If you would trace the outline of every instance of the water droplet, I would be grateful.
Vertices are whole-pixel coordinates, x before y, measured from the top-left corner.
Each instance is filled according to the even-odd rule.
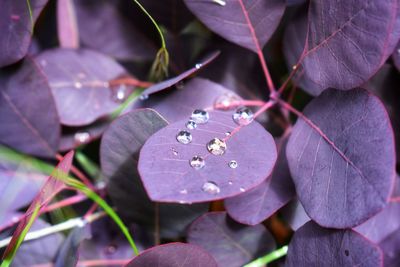
[[[149,97],[149,95],[145,94],[141,94],[143,95],[140,95],[139,99],[142,101],[147,100]]]
[[[74,85],[74,87],[78,89],[82,88],[82,83],[80,82],[75,82]]]
[[[184,85],[185,85],[183,81],[180,81],[176,84],[176,88],[180,90],[183,89],[184,89]]]
[[[200,124],[204,124],[208,122],[209,118],[209,114],[208,112],[204,110],[203,110],[198,109],[194,110],[191,116],[191,118],[195,123]]]
[[[226,142],[218,138],[213,138],[207,145],[207,150],[214,155],[223,155],[225,152],[227,148]]]
[[[225,6],[226,4],[227,3],[223,0],[212,0],[213,2],[221,6]]]
[[[119,103],[122,103],[127,97],[127,87],[125,85],[121,85],[113,92],[112,96],[113,100]]]
[[[246,125],[252,122],[254,115],[252,111],[249,108],[243,107],[239,108],[236,111],[232,116],[234,121],[239,125]]]
[[[194,130],[193,129],[197,128],[197,125],[195,121],[191,120],[189,120],[186,124],[186,128],[190,129]]]
[[[180,194],[187,194],[188,193],[186,189],[182,189],[184,190],[180,190]]]
[[[231,135],[231,131],[230,133],[229,131],[225,133],[225,136],[230,136]]]
[[[190,161],[190,166],[197,170],[202,169],[205,165],[205,161],[202,157],[198,156],[194,156]]]
[[[178,155],[178,151],[174,148],[171,149],[173,154],[176,156]]]
[[[214,108],[220,110],[227,110],[231,109],[235,107],[240,103],[240,98],[235,95],[229,92],[228,92],[221,95],[215,100],[214,104]]]
[[[207,193],[213,194],[217,194],[220,193],[220,189],[216,183],[212,182],[209,181],[209,182],[204,183],[202,187],[202,190]]]
[[[17,216],[13,216],[11,220],[12,220],[13,223],[15,223],[19,221],[20,219],[21,218]]]
[[[233,160],[231,160],[228,164],[230,168],[234,169],[238,167],[238,165],[237,161]]]
[[[189,144],[192,140],[192,136],[190,132],[183,130],[179,132],[176,137],[177,141],[182,144]]]
[[[230,185],[233,185],[233,182],[232,181],[228,181],[229,186]]]
[[[294,70],[296,70],[298,67],[298,65],[293,65],[292,68]]]
[[[245,189],[242,187],[241,186],[239,190],[242,192],[245,192]]]
[[[111,245],[105,248],[105,254],[110,255],[110,254],[114,254],[116,252],[117,248],[115,245]]]
[[[77,144],[83,144],[89,141],[90,137],[90,134],[87,132],[77,132],[76,134],[75,132],[74,139]]]
[[[200,69],[202,66],[202,64],[201,63],[197,63],[195,66],[196,69]]]

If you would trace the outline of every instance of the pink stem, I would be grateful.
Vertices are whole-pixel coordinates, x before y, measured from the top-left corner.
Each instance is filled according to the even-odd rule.
[[[77,168],[73,165],[71,167],[71,172],[87,186],[91,189],[94,190],[95,190],[95,188],[89,179]],[[58,160],[62,160],[63,156],[59,154],[57,154],[56,157]]]

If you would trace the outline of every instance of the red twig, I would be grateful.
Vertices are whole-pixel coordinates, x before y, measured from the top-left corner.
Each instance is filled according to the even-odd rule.
[[[95,188],[90,180],[77,168],[73,165],[71,167],[71,172],[87,186],[93,190],[95,190]],[[64,157],[62,155],[58,154],[57,153],[56,157],[59,161],[60,160]]]
[[[124,85],[128,85],[132,86],[145,88],[149,87],[153,85],[153,83],[139,80],[131,77],[126,77],[122,78],[119,78],[109,81],[109,85],[111,86]]]

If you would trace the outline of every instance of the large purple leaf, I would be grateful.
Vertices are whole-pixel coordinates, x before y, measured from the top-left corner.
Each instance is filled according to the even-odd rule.
[[[30,3],[32,11],[33,21],[31,19],[29,9],[26,1],[3,0],[1,5],[0,16],[0,67],[9,65],[23,58],[26,54],[30,45],[33,28],[32,22],[35,21],[46,4],[49,0],[30,0]]]
[[[154,94],[144,101],[138,101],[133,108],[148,107],[154,109],[170,122],[175,122],[189,117],[193,110],[198,108],[207,109],[212,109],[216,100],[220,97],[227,94],[231,94],[239,99],[241,99],[231,91],[220,85],[205,79],[195,78],[184,84],[179,86],[179,88],[164,95],[158,94]]]
[[[191,244],[177,243],[169,243],[169,244],[157,246],[149,249],[143,252],[126,265],[126,267],[188,267],[199,266],[216,267],[218,266],[212,256],[199,247]]]
[[[308,117],[307,121],[300,118],[294,127],[287,146],[287,158],[298,196],[308,215],[320,225],[335,228],[348,228],[360,224],[380,211],[386,204],[390,196],[395,177],[395,154],[393,138],[393,133],[387,113],[379,99],[363,89],[356,89],[345,92],[331,89],[326,91],[308,105],[304,111],[304,115]]]
[[[35,57],[35,60],[40,67],[47,78],[55,99],[62,124],[73,126],[80,126],[89,124],[93,122],[97,119],[112,112],[121,103],[116,98],[115,91],[109,85],[108,81],[126,74],[124,68],[110,58],[94,51],[82,49],[78,50],[64,49],[48,50]]]
[[[210,29],[226,39],[236,44],[256,52],[261,52],[263,47],[271,37],[278,25],[285,9],[285,0],[233,0],[221,1],[224,5],[218,4],[217,1],[184,0],[189,9]]]
[[[331,87],[344,90],[350,89],[360,85],[370,78],[382,65],[392,52],[400,36],[399,28],[400,20],[398,13],[400,9],[398,0],[378,1],[350,0],[330,1],[317,0],[310,2],[308,17],[307,35],[303,35],[305,47],[302,55],[304,59],[302,63],[304,74],[313,84],[315,88],[304,88],[308,93],[319,94],[325,89]],[[294,34],[304,32],[304,24],[301,23],[294,27]],[[303,50],[297,48],[298,53]],[[372,54],[366,51],[373,51]],[[301,40],[297,45],[301,44]]]
[[[379,213],[362,224],[358,226],[353,229],[366,237],[370,240],[376,243],[379,243],[385,239],[390,235],[396,231],[400,229],[400,203],[390,203]]]
[[[121,214],[130,221],[139,223],[153,230],[155,229],[155,219],[157,215],[159,226],[161,236],[171,238],[182,236],[186,228],[194,219],[208,210],[208,204],[200,204],[191,206],[174,204],[156,204],[149,199],[140,180],[137,168],[137,164],[139,156],[139,151],[147,139],[159,130],[168,124],[159,114],[152,110],[148,109],[142,109],[140,110],[132,111],[122,116],[111,124],[110,128],[105,132],[102,139],[100,152],[101,158],[101,165],[103,173],[106,177],[108,193]]]
[[[137,26],[133,25],[128,16],[124,15],[118,7],[120,3],[126,1],[88,0],[83,1],[79,0],[75,0],[77,15],[78,27],[82,44],[87,47],[96,50],[120,60],[133,60],[137,61],[150,60],[156,55],[156,48],[154,44],[150,42]],[[134,8],[134,3],[130,2],[130,8]]]
[[[57,0],[57,30],[60,47],[65,48],[79,48],[79,34],[77,26],[77,22],[75,6],[73,0]]]
[[[269,178],[255,188],[249,191],[232,198],[226,199],[225,202],[225,207],[229,215],[238,222],[251,225],[255,225],[260,223],[272,215],[292,199],[295,195],[295,189],[290,174],[285,151],[287,138],[286,140],[281,140],[278,154],[278,158],[272,174]]]
[[[382,253],[378,246],[370,242],[357,233],[351,230],[336,230],[323,228],[311,221],[306,224],[296,231],[290,243],[285,266],[289,267],[294,266],[361,266],[365,267],[369,266],[373,267],[382,266]]]
[[[214,111],[209,113],[209,121],[204,124],[199,124],[194,130],[189,130],[193,139],[189,144],[184,144],[177,141],[177,134],[184,129],[188,119],[171,124],[159,131],[147,140],[140,153],[138,168],[144,186],[150,198],[155,201],[189,203],[212,201],[237,195],[255,187],[266,179],[272,170],[277,158],[276,145],[271,135],[258,122],[253,122],[246,126],[240,128],[232,119],[233,112]],[[215,138],[222,140],[226,143],[226,150],[223,154],[217,155],[208,152],[207,145]],[[189,162],[198,155],[205,161],[205,166],[200,169],[193,168]],[[237,168],[231,168],[228,164],[232,161],[237,161]],[[186,116],[190,117],[192,113],[188,112]]]
[[[26,59],[21,65],[0,70],[0,142],[23,152],[26,153],[44,157],[54,157],[58,148],[60,133],[60,125],[55,104],[50,89],[46,80],[33,60]]]
[[[396,267],[400,266],[400,230],[397,230],[397,231],[388,236],[386,239],[379,243],[379,246],[383,252],[384,256],[384,267]]]
[[[3,217],[6,213],[16,211],[28,205],[33,200],[43,184],[46,180],[46,176],[35,169],[31,161],[28,158],[24,160],[16,162],[12,162],[2,159],[0,159],[0,217]],[[2,150],[0,150],[0,158],[6,157],[8,155]]]
[[[189,243],[197,245],[203,248],[215,258],[219,266],[239,267],[257,257],[266,254],[275,248],[275,242],[272,236],[263,225],[249,226],[242,225],[235,222],[227,216],[226,212],[212,212],[202,216],[193,223],[189,229],[187,238]]]

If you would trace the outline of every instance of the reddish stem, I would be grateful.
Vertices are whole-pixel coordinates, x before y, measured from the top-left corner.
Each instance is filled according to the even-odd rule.
[[[153,85],[153,83],[144,81],[141,81],[131,77],[125,77],[123,78],[119,78],[109,81],[109,85],[111,86],[124,85],[128,85],[132,86],[145,88],[149,87]]]
[[[91,189],[94,190],[95,190],[95,188],[91,181],[77,168],[73,165],[71,167],[71,172],[87,186]],[[58,160],[62,160],[63,158],[63,156],[59,154],[57,154],[56,157]]]

